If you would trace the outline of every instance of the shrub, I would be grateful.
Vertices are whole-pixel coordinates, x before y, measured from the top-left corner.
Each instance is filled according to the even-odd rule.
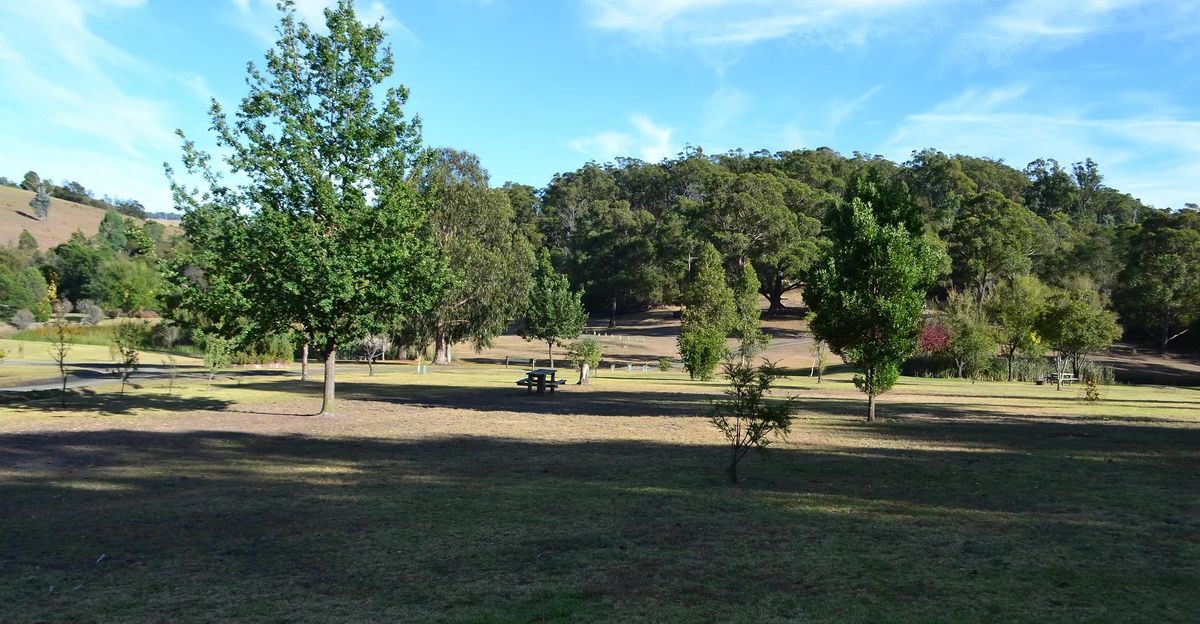
[[[179,342],[181,335],[179,327],[171,323],[164,322],[155,325],[151,333],[151,339],[154,345],[166,349],[171,349]]]
[[[33,313],[27,309],[20,309],[12,316],[12,323],[20,330],[28,329],[35,321]]]
[[[595,338],[585,337],[570,343],[567,354],[570,360],[580,372],[578,384],[588,384],[590,380],[590,374],[599,364],[602,357],[602,346]]]
[[[672,358],[664,356],[658,357],[657,363],[659,371],[666,372],[670,371],[673,366],[673,362]]]
[[[685,367],[691,379],[708,380],[712,379],[716,367],[728,352],[724,332],[717,330],[699,328],[694,330],[683,332],[679,340],[681,356]]]
[[[101,307],[93,301],[89,299],[84,299],[79,301],[76,307],[76,311],[84,316],[82,321],[92,325],[96,325],[107,318],[107,316]]]
[[[602,346],[599,341],[591,337],[584,337],[573,342],[568,346],[567,355],[569,360],[576,368],[580,368],[585,363],[591,368],[596,368],[599,364],[602,357]]]
[[[794,399],[774,400],[767,399],[774,381],[783,376],[780,369],[764,358],[762,366],[756,367],[737,361],[727,360],[724,366],[724,374],[730,382],[725,394],[729,398],[712,402],[713,412],[710,420],[725,436],[731,447],[730,463],[725,470],[732,484],[738,482],[737,465],[751,449],[768,447],[771,435],[783,435],[789,432]]]

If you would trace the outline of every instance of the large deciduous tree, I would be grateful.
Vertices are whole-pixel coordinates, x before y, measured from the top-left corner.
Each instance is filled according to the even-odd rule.
[[[277,42],[267,53],[265,68],[248,65],[248,91],[231,119],[215,101],[211,110],[212,125],[230,177],[217,171],[211,158],[184,139],[184,163],[188,172],[203,178],[206,192],[189,192],[182,181],[173,181],[178,204],[189,214],[182,224],[193,248],[191,274],[177,281],[180,286],[217,300],[210,308],[244,316],[251,333],[260,335],[295,328],[311,343],[324,348],[325,380],[321,414],[334,410],[336,345],[354,340],[373,330],[428,311],[442,288],[444,267],[431,240],[424,213],[405,177],[419,151],[420,121],[406,119],[402,110],[409,94],[401,84],[384,87],[394,67],[382,26],[359,22],[349,0],[341,0],[324,14],[328,35],[297,21],[293,3],[283,2]]]
[[[507,191],[489,188],[487,172],[474,154],[441,147],[428,153],[425,164],[416,170],[412,180],[427,206],[433,235],[449,267],[448,285],[429,312],[414,319],[422,334],[431,337],[434,343],[434,365],[450,363],[452,345],[466,341],[472,341],[477,349],[484,347],[524,310],[534,256],[524,232],[518,229]]]
[[[843,203],[829,214],[827,228],[831,243],[828,254],[815,271],[806,291],[806,300],[817,316],[811,322],[815,336],[827,342],[831,350],[860,370],[854,382],[868,397],[867,420],[874,420],[876,396],[891,388],[899,376],[899,365],[916,349],[926,292],[933,284],[944,261],[944,253],[927,238],[913,235],[902,225],[880,224],[873,208],[856,197]],[[884,209],[882,215],[896,211]]]

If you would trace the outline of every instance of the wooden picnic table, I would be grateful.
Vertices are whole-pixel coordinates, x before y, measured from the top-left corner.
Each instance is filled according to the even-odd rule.
[[[526,376],[516,381],[518,385],[526,386],[527,394],[533,392],[535,387],[537,390],[537,394],[544,394],[548,387],[552,394],[558,386],[566,383],[566,380],[555,380],[557,369],[535,369],[526,372]]]

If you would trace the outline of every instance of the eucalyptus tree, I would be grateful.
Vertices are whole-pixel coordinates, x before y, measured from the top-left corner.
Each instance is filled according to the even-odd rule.
[[[1158,213],[1146,220],[1130,240],[1125,266],[1120,272],[1115,299],[1122,318],[1128,326],[1144,331],[1155,339],[1161,352],[1166,353],[1169,343],[1187,333],[1200,314],[1200,218],[1192,212],[1173,215]]]
[[[325,12],[326,35],[297,20],[293,2],[282,2],[277,43],[267,52],[265,68],[248,64],[248,92],[231,116],[214,100],[210,113],[216,144],[224,155],[218,162],[184,137],[183,162],[186,172],[202,179],[203,191],[191,188],[168,168],[178,205],[187,213],[182,225],[193,250],[178,266],[176,285],[224,319],[243,319],[221,329],[231,335],[238,324],[246,333],[263,335],[296,327],[308,342],[323,348],[325,363],[322,415],[334,410],[336,345],[429,311],[442,289],[444,266],[429,233],[424,213],[405,177],[420,149],[420,121],[404,117],[408,89],[388,80],[395,66],[381,25],[360,23],[349,0],[341,0]]]
[[[530,274],[534,266],[534,254],[523,230],[518,227],[508,191],[490,188],[488,174],[474,154],[446,148],[428,151],[422,165],[414,170],[410,180],[426,205],[434,238],[448,266],[448,283],[428,313],[416,317],[411,321],[421,328],[418,333],[432,337],[434,345],[434,365],[450,363],[452,345],[470,340],[477,349],[485,347],[525,309]]]
[[[982,302],[987,292],[998,280],[1029,272],[1033,266],[1032,257],[1049,252],[1052,246],[1049,226],[1042,218],[996,191],[986,191],[973,198],[964,205],[948,234],[949,249],[956,280],[974,290],[977,302]]]

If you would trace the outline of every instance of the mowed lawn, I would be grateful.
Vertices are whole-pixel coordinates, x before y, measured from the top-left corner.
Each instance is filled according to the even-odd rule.
[[[864,401],[841,373],[818,385],[805,376],[786,381],[783,390],[798,397],[799,414],[790,438],[745,461],[739,486],[725,483],[723,439],[703,416],[722,384],[689,382],[678,373],[602,372],[590,387],[569,386],[556,396],[527,396],[514,383],[518,370],[468,365],[419,377],[410,366],[383,366],[376,378],[346,366],[338,417],[317,417],[319,383],[264,377],[177,388],[143,387],[122,398],[105,388],[59,409],[53,397],[0,407],[0,622],[737,622],[830,621],[1196,622],[1200,613],[1200,389],[1111,386],[1098,406],[1082,402],[1080,388],[907,380],[881,400],[881,422],[863,422]]]

